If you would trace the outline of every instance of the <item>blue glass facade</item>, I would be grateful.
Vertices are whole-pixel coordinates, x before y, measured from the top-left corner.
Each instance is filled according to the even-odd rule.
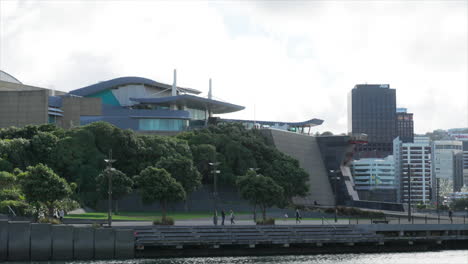
[[[139,119],[139,123],[138,130],[147,131],[181,131],[185,130],[187,122],[186,120],[178,119]]]

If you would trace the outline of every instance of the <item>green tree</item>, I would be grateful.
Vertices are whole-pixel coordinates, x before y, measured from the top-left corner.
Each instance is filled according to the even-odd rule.
[[[167,204],[174,202],[182,201],[186,198],[186,194],[181,184],[176,181],[165,169],[161,169],[154,167],[148,167],[142,171],[139,175],[135,176],[134,181],[136,184],[138,192],[141,194],[144,203],[151,203],[159,201],[162,209],[162,217],[166,219]]]
[[[48,210],[48,215],[52,218],[54,210],[54,202],[64,199],[71,195],[71,191],[67,181],[56,174],[47,166],[42,164],[39,164],[35,166],[29,166],[25,172],[19,175],[19,179],[22,191],[25,195],[27,201],[37,207],[42,203]]]
[[[271,207],[275,205],[282,206],[284,202],[283,192],[283,188],[277,184],[274,180],[269,177],[258,174],[257,175],[255,171],[249,170],[246,175],[238,178],[237,183],[241,196],[252,204],[253,204],[255,209],[258,204],[260,206],[262,213],[263,220],[266,220],[266,209]]]
[[[31,138],[31,145],[33,157],[35,163],[53,164],[53,152],[55,151],[59,138],[50,132],[39,132]]]
[[[216,156],[216,151],[215,146],[214,146],[210,144],[201,144],[199,145],[194,145],[190,146],[192,152],[193,158],[193,162],[197,168],[204,178],[208,177],[211,171],[209,163],[214,161]]]
[[[197,189],[201,184],[201,176],[197,169],[193,164],[192,160],[184,157],[170,157],[161,159],[156,165],[156,167],[163,168],[172,175],[183,187],[187,195],[188,195]]]
[[[460,199],[455,199],[449,206],[455,210],[459,210],[461,211],[466,210],[467,207],[468,209],[468,198],[464,198]]]
[[[133,180],[125,175],[124,173],[114,168],[110,169],[106,168],[101,174],[99,174],[96,180],[97,184],[97,190],[100,194],[103,199],[108,197],[109,176],[112,180],[112,199],[115,205],[115,211],[118,212],[118,200],[128,194],[132,192]]]

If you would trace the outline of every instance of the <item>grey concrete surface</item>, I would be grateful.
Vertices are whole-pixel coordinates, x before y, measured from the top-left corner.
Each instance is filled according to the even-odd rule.
[[[26,222],[13,222],[8,225],[9,230],[8,233],[8,257],[10,261],[26,261],[30,259],[30,223]]]
[[[48,260],[51,258],[52,250],[52,239],[51,224],[32,223],[30,227],[31,237],[30,244],[31,250],[30,248],[31,260]]]
[[[0,220],[0,262],[6,260],[7,258],[7,253],[8,249],[7,245],[8,237],[8,221],[6,220]]]
[[[74,227],[67,225],[52,225],[52,260],[69,260],[73,259],[73,231]]]
[[[95,237],[94,235],[95,240],[94,255],[95,259],[111,259],[114,257],[115,237],[115,233],[113,229],[101,228],[97,228],[99,229],[95,229]]]
[[[134,256],[135,242],[134,231],[129,229],[127,230],[122,229],[120,230],[115,230],[115,258],[120,259],[126,259],[133,258]]]
[[[271,129],[262,132],[271,137],[276,148],[282,152],[298,160],[300,165],[309,175],[309,180],[308,182],[310,191],[307,197],[301,198],[294,198],[294,203],[305,205],[313,205],[315,200],[322,205],[334,205],[335,201],[331,186],[328,177],[328,173],[325,166],[317,141],[316,137],[291,132]]]
[[[74,259],[81,260],[88,260],[94,258],[94,228],[90,227],[75,227],[73,231],[74,245]]]

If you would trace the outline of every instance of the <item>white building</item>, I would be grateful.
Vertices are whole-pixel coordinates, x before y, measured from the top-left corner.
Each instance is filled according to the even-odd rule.
[[[419,203],[429,203],[431,199],[432,178],[431,155],[431,146],[430,139],[427,137],[414,136],[414,143],[402,143],[398,137],[393,141],[393,146],[395,165],[395,172],[397,181],[399,202],[408,203],[409,195],[409,186],[411,189],[411,202],[416,204]]]
[[[355,187],[357,191],[367,190],[390,189],[395,189],[395,179],[394,162],[393,157],[391,155],[383,159],[365,158],[353,161],[352,168],[352,173],[355,183]]]
[[[439,183],[439,185],[445,186],[449,186],[448,190],[439,190],[443,193],[440,194],[443,195],[447,192],[451,192],[460,191],[463,184],[463,145],[461,141],[449,140],[440,140],[433,142],[433,184],[436,184],[437,178],[439,182],[444,182],[443,184]]]

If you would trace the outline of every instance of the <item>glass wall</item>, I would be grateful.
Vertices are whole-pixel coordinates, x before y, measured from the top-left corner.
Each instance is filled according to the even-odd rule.
[[[176,119],[139,119],[139,130],[150,131],[180,131],[185,130],[187,122],[186,120]]]
[[[193,120],[206,120],[206,114],[205,110],[196,109],[190,108],[185,109],[189,112],[192,119]]]

